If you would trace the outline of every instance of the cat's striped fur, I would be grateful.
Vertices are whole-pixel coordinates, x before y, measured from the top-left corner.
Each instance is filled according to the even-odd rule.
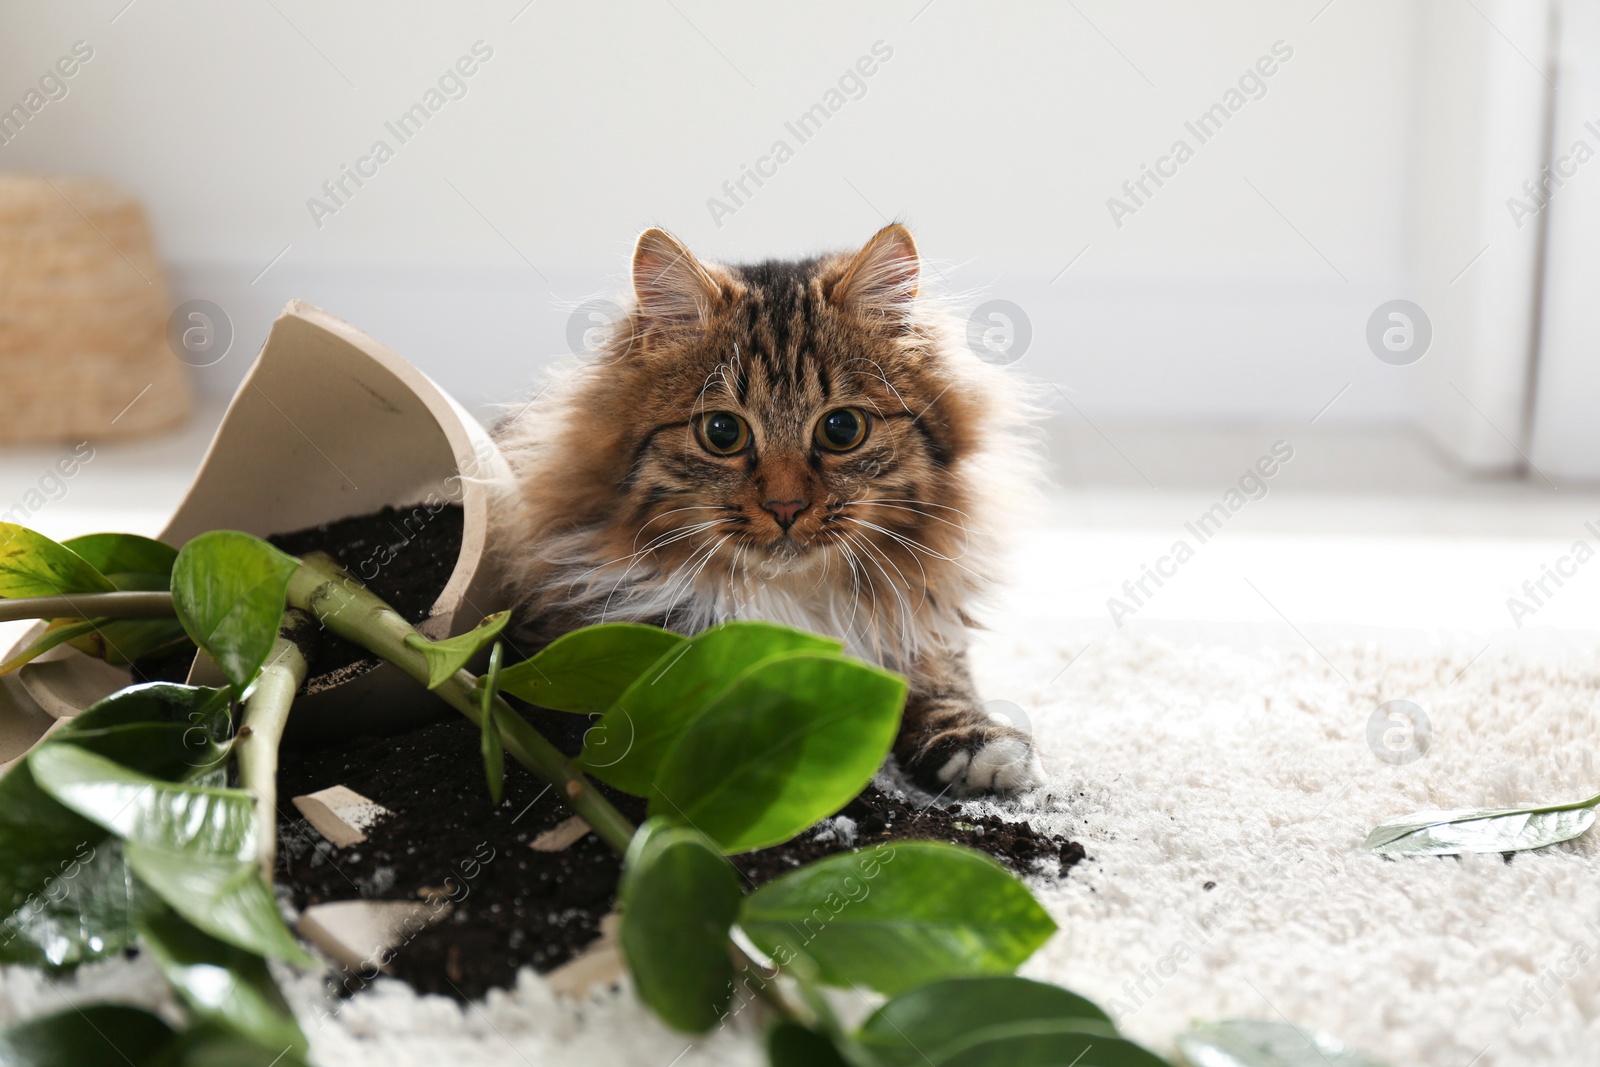
[[[1014,387],[999,370],[978,360],[920,285],[920,264],[909,232],[892,224],[856,253],[742,266],[703,263],[662,230],[642,234],[633,257],[635,300],[600,359],[575,363],[497,431],[515,478],[499,493],[494,541],[529,635],[542,642],[578,626],[609,620],[647,621],[688,633],[730,618],[758,618],[837,635],[850,652],[908,674],[912,688],[896,753],[903,767],[935,790],[1019,789],[1038,784],[1039,770],[1029,737],[981,711],[965,663],[970,610],[993,580],[999,530],[1013,525],[1029,491],[1030,452]],[[818,422],[841,408],[860,412],[866,438],[846,452],[825,447]],[[735,442],[741,422],[749,435],[736,454],[718,455],[708,440]]]

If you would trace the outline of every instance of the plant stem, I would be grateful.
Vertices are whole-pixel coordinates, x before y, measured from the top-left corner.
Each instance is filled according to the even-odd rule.
[[[169,591],[120,591],[111,592],[23,598],[0,598],[0,622],[36,619],[72,618],[145,618],[172,617],[176,614]]]
[[[406,645],[405,637],[418,634],[417,629],[323,553],[307,554],[289,584],[288,605],[308,612],[332,632],[365,647],[426,686],[430,675],[424,655]],[[560,789],[566,803],[589,824],[597,835],[619,853],[625,852],[636,829],[554,746],[518,715],[502,697],[495,697],[494,714],[506,751],[531,771]],[[481,725],[477,677],[464,669],[440,685],[434,692],[475,724]]]
[[[244,702],[242,719],[237,741],[240,784],[257,798],[258,858],[264,875],[270,883],[275,870],[277,796],[276,783],[279,745],[295,696],[307,677],[308,667],[302,644],[316,635],[309,616],[292,608],[286,611],[278,639]]]
[[[730,938],[728,945],[736,975],[756,971],[758,978],[754,991],[756,996],[786,1020],[803,1023],[808,1021],[803,1013],[795,1008],[776,984],[777,968],[774,968],[773,979],[766,979],[760,975],[762,968],[737,942]]]
[[[424,655],[406,645],[406,637],[419,634],[412,625],[324,553],[307,554],[288,585],[288,607],[309,613],[336,635],[355,642],[399,668],[426,687],[430,673]],[[618,855],[625,854],[636,829],[582,774],[573,769],[569,760],[499,696],[494,697],[494,718],[506,750],[529,770],[561,790],[563,799]],[[464,669],[433,691],[481,728],[481,692],[477,677]],[[757,992],[775,1011],[789,1020],[803,1020],[803,1015],[793,1007],[776,987],[768,989],[765,982]],[[754,961],[736,944],[729,942],[737,967],[758,968]]]

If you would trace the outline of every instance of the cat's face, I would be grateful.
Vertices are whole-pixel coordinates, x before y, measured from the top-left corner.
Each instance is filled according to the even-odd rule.
[[[990,400],[934,316],[917,301],[919,264],[905,228],[891,225],[856,252],[804,261],[732,266],[703,263],[662,230],[646,231],[633,257],[637,307],[602,359],[578,372],[557,408],[539,408],[533,418],[552,418],[548,431],[524,424],[506,444],[524,471],[520,506],[530,519],[517,534],[569,577],[550,596],[565,603],[602,602],[601,617],[644,617],[687,601],[699,601],[715,617],[783,587],[788,595],[861,605],[864,619],[887,607],[902,620],[937,602],[956,612],[973,575],[965,566],[972,484],[964,461],[978,446]],[[522,460],[517,447],[537,449]]]
[[[635,349],[617,369],[631,380],[627,468],[620,482],[619,533],[629,536],[628,553],[645,547],[678,567],[705,565],[705,570],[754,566],[759,573],[826,563],[831,552],[845,574],[853,567],[897,587],[916,587],[929,559],[948,555],[962,517],[943,472],[965,446],[961,415],[970,398],[950,395],[952,382],[939,354],[910,313],[917,282],[916,252],[903,228],[891,227],[856,256],[736,267],[702,266],[669,236],[647,232],[634,263],[640,303]]]
[[[846,557],[854,548],[864,566],[884,565],[875,543],[898,532],[914,536],[921,511],[937,517],[940,509],[926,498],[938,492],[942,439],[949,431],[929,409],[947,383],[901,351],[898,329],[884,329],[834,305],[823,295],[819,263],[761,265],[729,271],[743,292],[701,335],[672,343],[669,352],[657,354],[649,407],[659,422],[645,428],[627,486],[642,530],[651,536],[704,523],[704,535],[686,539],[701,544],[716,536],[753,558],[793,562],[829,545]]]

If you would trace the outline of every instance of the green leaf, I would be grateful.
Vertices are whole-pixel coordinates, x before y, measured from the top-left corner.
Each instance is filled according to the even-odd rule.
[[[108,727],[138,724],[163,724],[204,729],[213,737],[225,736],[231,705],[231,692],[226,689],[167,682],[152,682],[128,686],[102,699],[69,720],[50,737],[53,741]],[[156,769],[136,767],[149,773],[162,773]]]
[[[156,590],[168,588],[177,550],[162,542],[136,535],[121,533],[101,533],[72,538],[62,543],[106,576],[120,590]]]
[[[966,1046],[935,1059],[939,1067],[1168,1067],[1166,1061],[1138,1045],[1117,1036],[1104,1024],[1086,1021],[1082,1029],[1069,1028],[1070,1020],[1055,1024],[1036,1020],[1028,1023],[979,1031]]]
[[[689,723],[656,774],[648,811],[694,825],[731,853],[778,845],[843,807],[869,783],[893,744],[907,688],[903,678],[833,654],[795,653],[760,662],[720,694],[703,713]]]
[[[9,659],[0,663],[0,676],[11,673],[56,646],[94,632],[96,627],[112,621],[102,618],[76,621],[57,620],[25,648]]]
[[[172,572],[172,591],[178,618],[191,639],[212,656],[237,692],[242,694],[259,671],[277,637],[284,608],[288,582],[299,563],[261,539],[233,531],[211,531],[195,537],[180,550]]]
[[[247,791],[204,787],[168,782],[142,774],[72,744],[44,744],[27,758],[37,784],[63,805],[125,840],[178,851],[244,859],[255,855],[255,797]]]
[[[143,1067],[175,1038],[172,1029],[152,1013],[126,1006],[103,1004],[69,1009],[53,1015],[24,1021],[0,1031],[0,1063],[10,1067],[78,1067],[127,1063]]]
[[[38,787],[25,760],[14,765],[0,782],[0,886],[0,961],[50,967],[69,967],[119,953],[134,940],[133,919],[138,904],[118,847],[102,829],[61,806]]]
[[[1057,927],[1023,884],[988,856],[959,846],[915,840],[829,857],[774,880],[746,897],[739,925],[762,950],[780,962],[801,955],[815,964],[820,980],[836,985],[865,986],[893,996],[930,981],[952,977],[1010,973],[1048,939]]]
[[[91,564],[70,549],[25,527],[0,521],[0,597],[13,598],[115,591],[115,586]]]
[[[148,1067],[307,1067],[307,1061],[289,1046],[269,1047],[252,1041],[228,1027],[211,1023],[201,1023],[180,1034],[169,1046],[148,1063]]]
[[[484,760],[487,783],[491,798],[496,806],[501,802],[504,777],[504,750],[495,716],[495,700],[499,687],[503,646],[497,641],[491,652],[488,670],[481,692],[480,715],[480,748]]]
[[[139,905],[139,889],[126,870],[120,847],[102,828],[61,805],[37,785],[27,760],[22,760],[0,782],[0,912],[0,961],[67,967],[120,952],[133,938],[132,922]],[[94,752],[111,753],[138,770],[165,777],[192,777],[217,761],[216,739],[226,731],[229,706],[226,691],[157,683],[128,688],[95,704],[57,730],[40,749],[69,744]]]
[[[261,957],[243,951],[202,932],[165,908],[146,917],[139,926],[144,948],[192,1013],[200,1018],[228,1026],[265,1047],[281,1050],[287,1048],[303,1054],[309,1046]]]
[[[221,939],[254,952],[289,959],[305,959],[284,926],[254,858],[256,850],[255,798],[249,792],[169,783],[140,774],[72,744],[47,744],[35,750],[26,760],[39,786],[63,805],[124,840],[128,864],[146,885],[192,922]]]
[[[260,955],[280,959],[306,967],[314,967],[316,962],[300,948],[277,910],[275,899],[257,863],[171,850],[128,841],[124,847],[125,857],[136,876],[179,914],[195,926],[222,941]]]
[[[560,637],[530,659],[506,668],[502,676],[502,690],[543,708],[585,714],[597,714],[606,711],[638,676],[688,642],[684,637],[656,627],[630,623],[606,623],[577,630]]]
[[[115,590],[167,589],[177,552],[165,543],[130,534],[91,534],[57,544],[41,538],[31,543],[28,565],[36,569],[44,562],[49,573],[35,573],[26,580],[32,591],[18,591],[7,584],[18,579],[5,571],[5,548],[0,546],[0,596],[30,596]],[[184,637],[183,629],[175,619],[93,619],[50,629],[22,652],[0,666],[0,674],[8,673],[58,644],[68,642],[81,651],[120,666]],[[5,542],[8,529],[23,530],[0,523],[0,543]]]
[[[856,1038],[890,1067],[924,1064],[924,1054],[938,1061],[938,1052],[965,1044],[972,1034],[987,1028],[1031,1021],[1090,1020],[1110,1026],[1110,1017],[1094,1003],[1061,987],[1012,976],[947,979],[916,988],[885,1003],[863,1024]]]
[[[432,641],[415,634],[408,635],[405,640],[406,646],[422,653],[426,660],[429,672],[428,688],[432,690],[443,684],[464,668],[480,650],[494,640],[506,626],[511,613],[503,611],[488,616],[473,630],[447,639]]]
[[[53,734],[48,743],[69,742],[115,760],[130,769],[170,781],[190,780],[220,764],[227,752],[219,743],[231,734],[231,694],[228,690],[161,682],[131,686],[106,697],[70,720]]]
[[[73,639],[70,643],[80,651],[118,666],[126,665],[151,654],[177,650],[181,647],[193,647],[180,621],[175,618],[121,619],[99,620],[89,633]]]
[[[620,941],[640,998],[670,1025],[686,1032],[705,1032],[719,1021],[731,1000],[733,969],[728,945],[729,929],[739,910],[741,895],[737,872],[709,841],[692,829],[650,820],[636,833],[626,854],[620,890],[621,923]]]
[[[1176,1042],[1182,1061],[1195,1067],[1382,1067],[1381,1063],[1364,1055],[1325,1033],[1304,1030],[1285,1023],[1248,1020],[1229,1020],[1199,1025],[1178,1037]]]
[[[98,752],[114,752],[119,759],[132,765],[153,766],[166,769],[156,777],[198,780],[208,771],[220,769],[227,759],[229,748],[211,741],[206,730],[171,724],[137,723],[96,729],[79,729],[69,739],[74,745]]]
[[[834,654],[840,647],[837,641],[762,622],[732,622],[706,630],[649,667],[622,692],[597,725],[586,734],[578,765],[620,789],[641,796],[651,796],[659,771],[684,731],[714,699],[759,663],[783,654],[804,652]]]
[[[828,1035],[810,1029],[798,1023],[784,1021],[779,1023],[768,1033],[767,1050],[771,1067],[850,1067]]]
[[[1592,800],[1580,805],[1502,809],[1462,809],[1425,811],[1383,824],[1372,830],[1362,846],[1376,853],[1398,855],[1450,855],[1462,853],[1498,853],[1539,848],[1576,838],[1588,830],[1596,818]]]

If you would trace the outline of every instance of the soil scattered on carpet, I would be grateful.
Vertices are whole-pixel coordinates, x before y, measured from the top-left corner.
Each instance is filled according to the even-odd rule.
[[[474,1000],[494,987],[510,987],[522,965],[544,972],[560,966],[600,934],[599,920],[614,908],[620,861],[593,833],[560,853],[536,852],[529,843],[570,816],[570,811],[526,770],[508,759],[502,805],[491,805],[484,781],[477,728],[464,720],[451,720],[387,739],[361,738],[322,751],[284,754],[279,777],[282,816],[277,880],[298,908],[329,901],[359,898],[424,901],[449,892],[454,903],[448,916],[415,936],[397,952],[388,971],[420,991]],[[960,805],[923,807],[871,787],[838,815],[785,845],[732,859],[753,886],[820,857],[890,839],[934,839],[964,844],[989,852],[1019,873],[1061,877],[1085,855],[1081,846],[990,815],[965,814]],[[342,783],[394,813],[367,829],[368,840],[341,850],[333,848],[292,809],[290,798]],[[528,719],[562,749],[574,753],[589,719],[524,707]],[[644,802],[600,787],[631,820],[643,820]]]
[[[614,908],[621,860],[592,833],[561,852],[535,852],[530,842],[569,818],[572,813],[529,772],[508,759],[501,805],[491,804],[484,781],[478,728],[454,718],[390,738],[360,738],[310,752],[283,751],[279,776],[280,816],[277,882],[297,908],[357,898],[429,902],[450,899],[449,914],[402,945],[387,970],[420,991],[475,1000],[492,988],[511,986],[523,965],[546,973],[573,957],[600,934],[600,920]],[[896,839],[934,839],[988,851],[1020,874],[1062,876],[1085,856],[1081,845],[1036,832],[1029,824],[965,812],[961,805],[925,805],[871,786],[840,813],[787,844],[732,859],[752,887],[826,855]],[[450,577],[462,543],[462,510],[454,505],[435,510],[393,508],[267,539],[291,555],[325,550],[414,624],[423,621]],[[330,845],[291,807],[291,798],[342,783],[393,813],[367,829],[367,841],[339,850]],[[307,690],[314,691],[378,666],[363,650],[324,631],[311,667]],[[559,748],[576,754],[590,719],[522,706],[529,720]],[[644,802],[599,786],[631,821],[643,821]],[[349,973],[334,979],[351,992],[365,983]]]

